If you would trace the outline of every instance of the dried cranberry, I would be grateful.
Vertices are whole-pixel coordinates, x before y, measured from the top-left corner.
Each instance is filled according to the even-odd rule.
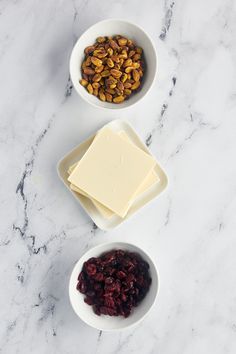
[[[95,273],[94,280],[100,282],[104,280],[104,275],[100,272],[96,274]]]
[[[95,313],[100,316],[102,314],[112,316],[116,316],[120,315],[126,317],[130,315],[132,308],[138,305],[146,295],[149,289],[151,282],[151,278],[149,274],[149,264],[141,258],[141,256],[135,253],[122,250],[112,250],[97,258],[93,257],[83,264],[83,268],[78,277],[77,290],[84,294],[85,294],[85,302],[93,307]]]
[[[83,272],[81,272],[78,277],[78,281],[80,281],[84,280],[85,277]]]
[[[104,270],[105,275],[109,275],[107,276],[113,275],[113,274],[115,271],[115,269],[111,267],[106,267]]]
[[[107,293],[114,292],[112,291],[116,290],[116,284],[114,283],[110,284],[106,284],[104,288],[105,292]]]
[[[77,286],[77,291],[78,289],[81,293],[85,294],[87,289],[86,283],[83,281],[82,281],[78,283]]]
[[[132,282],[136,280],[135,276],[131,273],[129,273],[126,278],[126,282]]]
[[[97,258],[93,257],[91,258],[86,262],[89,263],[93,263],[91,264],[97,263]]]
[[[89,305],[93,305],[93,299],[87,296],[84,300],[84,302],[88,304]]]
[[[121,257],[125,256],[125,251],[121,250],[117,250],[116,253],[117,256],[121,256]]]
[[[126,277],[126,273],[122,271],[118,271],[116,274],[118,278],[118,279],[122,279]]]
[[[116,310],[108,307],[102,306],[100,308],[100,313],[106,315],[112,316],[116,315]]]
[[[110,277],[107,277],[105,280],[105,284],[112,284],[114,282],[114,278]]]
[[[86,295],[90,297],[94,297],[95,295],[95,291],[91,290],[90,290],[86,292]]]
[[[97,314],[99,317],[101,315],[100,308],[101,307],[96,305],[93,307],[95,314]]]
[[[94,286],[94,290],[97,291],[101,289],[102,287],[103,286],[99,283],[95,283]]]
[[[127,298],[126,294],[123,293],[121,296],[121,300],[124,302],[128,301],[127,300]]]
[[[111,307],[114,308],[115,307],[115,303],[112,297],[106,297],[104,301],[104,302],[107,307]]]
[[[95,275],[97,270],[95,265],[93,264],[88,263],[87,265],[86,263],[85,269],[88,275],[91,276]]]

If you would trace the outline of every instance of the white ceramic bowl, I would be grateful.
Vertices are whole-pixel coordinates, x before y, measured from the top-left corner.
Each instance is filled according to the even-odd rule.
[[[152,41],[145,31],[136,25],[122,20],[110,19],[96,23],[83,33],[76,43],[73,49],[70,60],[70,73],[71,79],[76,90],[81,97],[89,103],[97,107],[112,109],[119,109],[126,108],[134,104],[144,97],[151,87],[155,77],[157,69],[157,55]],[[87,91],[79,82],[82,77],[81,74],[81,65],[84,58],[84,49],[89,46],[95,43],[97,37],[102,36],[107,36],[115,35],[118,34],[123,35],[133,40],[139,46],[143,48],[146,65],[146,69],[141,90],[133,95],[132,95],[130,99],[120,104],[109,103],[100,101],[96,96],[90,95]]]
[[[156,266],[146,252],[134,245],[122,242],[109,242],[96,246],[85,253],[76,264],[72,272],[69,285],[69,295],[71,304],[76,314],[87,324],[99,330],[108,331],[115,331],[124,329],[132,326],[140,322],[147,314],[155,302],[159,287],[159,279]],[[144,299],[138,306],[134,308],[130,316],[127,318],[120,316],[114,316],[112,317],[103,315],[99,316],[94,313],[92,307],[84,302],[84,295],[79,292],[76,288],[78,275],[82,269],[83,263],[92,257],[97,257],[104,253],[114,249],[121,249],[139,253],[145,261],[149,262],[150,269],[149,269],[152,280],[150,288]]]

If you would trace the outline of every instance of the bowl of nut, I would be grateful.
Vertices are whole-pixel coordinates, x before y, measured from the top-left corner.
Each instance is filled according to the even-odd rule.
[[[152,41],[145,31],[136,25],[122,20],[109,19],[99,22],[95,24],[82,34],[76,43],[73,49],[70,60],[70,76],[75,89],[80,96],[89,103],[97,107],[112,109],[117,109],[126,108],[136,103],[145,96],[150,89],[154,81],[157,69],[157,55]]]
[[[132,326],[140,322],[147,314],[155,302],[159,287],[159,279],[156,267],[148,254],[138,247],[132,244],[121,242],[109,242],[95,247],[86,252],[75,265],[70,278],[69,289],[69,295],[71,304],[76,314],[87,324],[99,330],[110,331],[121,330]]]

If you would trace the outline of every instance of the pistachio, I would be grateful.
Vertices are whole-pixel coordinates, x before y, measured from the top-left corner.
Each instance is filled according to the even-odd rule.
[[[108,47],[107,51],[109,56],[112,56],[113,54],[113,49],[110,47]]]
[[[106,92],[112,94],[110,95],[114,95],[115,94],[115,90],[110,88],[108,88],[107,87]]]
[[[132,58],[133,61],[138,61],[139,59],[140,61],[141,55],[137,53],[138,54],[135,54]]]
[[[114,63],[112,59],[110,57],[109,59],[108,57],[107,62],[108,67],[113,68],[114,67]]]
[[[125,73],[129,74],[134,68],[130,66],[128,67],[126,67],[125,72]]]
[[[126,50],[122,50],[121,54],[120,55],[121,58],[126,59],[127,59],[128,55]]]
[[[89,81],[89,76],[83,72],[82,71],[82,76],[84,80]]]
[[[131,87],[132,90],[137,90],[135,89],[139,88],[140,84],[140,81],[138,81],[134,83]]]
[[[110,72],[112,76],[116,78],[120,78],[122,74],[122,72],[116,69],[111,69]]]
[[[114,61],[112,62],[119,63],[120,59],[118,55],[112,55],[111,58],[111,59]]]
[[[128,39],[127,44],[128,46],[133,45],[133,41],[130,39]]]
[[[127,43],[127,39],[125,38],[121,38],[117,40],[119,41],[118,42],[119,46],[125,46]]]
[[[101,80],[102,76],[98,73],[99,74],[95,74],[93,77],[93,81],[95,82],[99,82]]]
[[[123,64],[124,67],[130,67],[132,64],[132,59],[129,58],[128,60],[127,58]]]
[[[133,92],[129,89],[125,89],[124,92],[125,95],[129,95]]]
[[[106,101],[106,97],[103,90],[101,88],[99,91],[99,96],[100,100],[105,101]]]
[[[127,79],[127,77],[128,77],[126,73],[123,73],[121,77],[121,80],[124,84]]]
[[[132,49],[129,53],[129,58],[132,58],[135,54],[136,52],[133,50]]]
[[[93,94],[93,88],[91,84],[89,83],[87,86],[87,91],[90,93],[88,94]]]
[[[91,62],[91,56],[88,56],[85,62],[85,66],[90,66]]]
[[[91,61],[95,66],[100,67],[102,66],[102,60],[99,59],[95,57],[89,57]]]
[[[79,81],[82,86],[86,87],[88,85],[88,81],[84,79],[82,79]]]
[[[103,77],[108,77],[110,75],[110,71],[108,70],[106,70],[102,72],[101,75]]]
[[[136,62],[134,62],[132,66],[133,66],[134,69],[138,69],[140,67],[140,63]]]
[[[95,46],[90,46],[86,47],[84,51],[86,55],[87,53],[87,55],[93,52],[95,48]]]
[[[140,80],[140,76],[139,72],[135,69],[132,71],[132,75],[135,82],[136,80],[136,82]]]
[[[100,37],[102,36],[98,37],[96,41],[99,43],[102,43],[106,41],[106,37]]]
[[[111,39],[109,42],[112,49],[115,50],[115,49],[119,49],[119,46],[116,41]]]
[[[142,54],[143,51],[142,48],[138,47],[136,47],[136,51],[138,54]]]
[[[98,89],[100,86],[101,85],[97,82],[93,82],[92,85],[94,89]]]
[[[100,73],[104,70],[104,66],[102,64],[100,67],[96,67],[95,70],[96,73]]]
[[[124,86],[122,82],[120,81],[118,81],[116,87],[117,85],[117,88],[121,91],[125,90],[124,89]]]
[[[117,95],[118,96],[122,96],[123,95],[123,91],[119,90],[116,86],[115,91]]]
[[[95,73],[95,72],[91,67],[87,67],[83,69],[84,73],[88,75],[94,75]]]
[[[111,94],[107,92],[105,93],[106,99],[108,102],[112,102],[112,94]]]
[[[124,101],[124,96],[120,95],[121,96],[118,96],[114,98],[113,97],[113,102],[116,103],[120,103]]]
[[[113,36],[101,36],[97,38],[95,44],[85,48],[85,57],[81,65],[82,73],[81,71],[82,77],[79,83],[83,86],[86,87],[87,91],[97,97],[104,102],[120,103],[129,98],[140,86],[145,68],[143,56],[141,48],[136,46],[131,39],[126,38],[120,35]]]
[[[131,88],[132,84],[128,82],[125,82],[124,84],[124,88]]]
[[[106,85],[109,86],[113,84],[116,84],[117,82],[117,81],[114,77],[110,76],[108,77],[110,78],[106,79]]]
[[[100,58],[100,59],[106,57],[108,53],[106,52],[104,48],[99,48],[101,49],[97,49],[93,51],[93,56]]]

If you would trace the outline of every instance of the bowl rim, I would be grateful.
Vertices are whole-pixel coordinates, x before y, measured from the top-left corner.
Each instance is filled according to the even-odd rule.
[[[157,76],[158,64],[158,58],[156,48],[154,44],[153,40],[145,30],[140,26],[132,22],[128,21],[118,18],[109,18],[111,19],[107,19],[99,21],[95,23],[89,27],[79,36],[72,49],[69,62],[69,67],[70,77],[73,84],[73,86],[75,90],[84,101],[88,103],[94,107],[99,108],[105,110],[115,110],[113,111],[119,110],[123,110],[132,107],[138,103],[145,97],[152,87],[155,81]],[[145,93],[136,101],[126,106],[116,105],[114,104],[117,108],[114,108],[113,104],[111,102],[110,106],[104,107],[89,100],[87,96],[83,96],[77,89],[74,83],[73,76],[71,75],[72,69],[72,61],[74,54],[76,51],[79,41],[81,38],[83,36],[92,29],[98,25],[108,22],[120,22],[125,23],[134,27],[145,34],[145,35],[148,39],[152,47],[154,53],[155,61],[154,65],[155,65],[153,77],[149,87]]]
[[[160,285],[160,277],[159,272],[155,263],[153,259],[146,250],[144,250],[139,246],[133,243],[122,241],[113,241],[109,242],[104,242],[88,249],[85,253],[84,252],[74,265],[69,279],[69,298],[71,306],[74,312],[80,319],[84,323],[92,328],[102,331],[107,332],[115,332],[122,331],[126,329],[129,329],[137,325],[144,320],[144,319],[148,314],[155,304],[157,297],[159,293]],[[72,277],[78,264],[84,256],[91,251],[97,250],[101,247],[106,246],[118,245],[116,244],[121,244],[125,246],[130,246],[135,248],[142,253],[144,253],[148,260],[152,263],[155,273],[157,280],[157,286],[153,301],[150,305],[149,309],[136,321],[125,326],[121,328],[107,328],[99,327],[93,324],[86,320],[86,318],[81,317],[79,313],[77,313],[74,307],[71,294],[72,290],[72,286],[76,285],[72,281]],[[96,257],[95,255],[92,257]]]

